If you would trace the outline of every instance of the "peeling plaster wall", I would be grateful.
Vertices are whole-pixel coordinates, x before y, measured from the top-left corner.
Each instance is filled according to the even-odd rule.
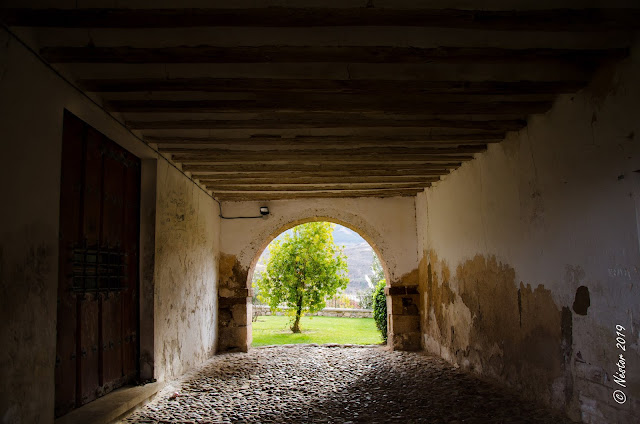
[[[563,95],[548,114],[530,117],[528,128],[518,133],[511,133],[503,143],[495,145],[416,198],[420,269],[422,347],[468,369],[500,379],[525,394],[566,411],[573,418],[595,423],[631,422],[640,415],[640,359],[638,341],[640,329],[640,254],[639,245],[640,141],[640,47],[636,44],[631,57],[614,67],[602,70],[588,88],[574,95]],[[617,386],[612,380],[619,353],[627,359],[627,389]],[[626,353],[616,348],[616,324],[626,327]],[[612,399],[614,389],[623,389],[628,399],[622,406]]]
[[[180,375],[190,368],[203,362],[216,352],[217,295],[219,221],[217,206],[211,198],[164,161],[158,161],[158,187],[156,213],[155,290],[155,371],[157,380],[162,380]]]
[[[220,293],[220,350],[246,350],[251,342],[251,321],[246,317],[251,313],[250,295],[247,284],[251,277],[250,273],[262,252],[272,239],[287,229],[304,222],[324,220],[340,223],[360,233],[380,256],[388,271],[388,280],[391,286],[417,285],[417,274],[418,254],[417,248],[414,198],[398,197],[380,199],[370,198],[348,199],[307,199],[260,202],[223,202],[223,215],[229,217],[259,215],[259,206],[269,206],[270,215],[256,219],[236,219],[222,220],[221,226]]]

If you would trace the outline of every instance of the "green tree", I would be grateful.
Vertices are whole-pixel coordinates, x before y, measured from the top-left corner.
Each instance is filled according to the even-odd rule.
[[[326,222],[314,222],[297,226],[270,245],[270,257],[265,271],[257,282],[260,290],[261,300],[269,305],[272,310],[276,310],[282,305],[289,307],[293,314],[292,332],[300,333],[300,319],[305,312],[317,312],[325,307],[325,298],[336,294],[339,289],[345,289],[348,283],[346,257],[341,248],[335,245],[333,238],[333,224]]]

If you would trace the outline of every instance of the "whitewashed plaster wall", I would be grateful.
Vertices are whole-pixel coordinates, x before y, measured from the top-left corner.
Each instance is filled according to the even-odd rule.
[[[614,67],[601,70],[589,87],[576,94],[561,96],[547,114],[530,117],[528,127],[508,137],[421,194],[416,199],[419,248],[422,257],[421,274],[423,347],[465,367],[500,379],[589,423],[630,422],[640,414],[640,374],[630,368],[640,363],[638,339],[640,330],[640,201],[640,46],[636,43],[630,58]],[[620,353],[628,359],[627,388],[618,387],[612,380]],[[616,325],[625,326],[627,352],[616,348]],[[629,399],[623,405],[614,402],[613,391],[622,388]]]
[[[357,232],[371,244],[387,267],[389,284],[399,284],[403,277],[417,268],[418,258],[415,219],[415,206],[413,197],[339,199],[308,199],[255,202],[223,202],[223,212],[225,216],[236,216],[259,215],[259,206],[268,206],[271,214],[264,218],[250,220],[246,219],[222,220],[221,229],[221,252],[227,255],[233,255],[242,268],[248,270],[254,266],[262,252],[271,240],[287,229],[304,222],[326,220],[342,224]]]
[[[217,207],[212,198],[164,161],[158,161],[158,191],[156,217],[155,284],[155,366],[156,378],[160,380],[180,375],[190,368],[203,362],[215,353],[217,337],[217,295],[219,226]]]

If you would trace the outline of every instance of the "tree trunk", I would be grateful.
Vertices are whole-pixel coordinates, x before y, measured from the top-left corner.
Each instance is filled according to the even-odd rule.
[[[296,307],[296,315],[295,320],[291,329],[293,333],[300,333],[301,331],[299,325],[299,324],[301,317],[303,301],[303,297],[301,295],[298,299]]]

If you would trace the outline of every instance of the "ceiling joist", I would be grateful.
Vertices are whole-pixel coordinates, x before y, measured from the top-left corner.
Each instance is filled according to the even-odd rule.
[[[489,102],[464,101],[456,102],[430,102],[429,100],[419,101],[415,99],[406,100],[401,97],[390,102],[383,99],[352,99],[348,102],[342,101],[338,98],[333,101],[316,101],[309,99],[290,103],[285,100],[262,101],[244,100],[199,100],[177,101],[155,100],[133,100],[109,101],[106,108],[111,111],[138,113],[259,113],[284,111],[291,112],[319,112],[336,111],[372,113],[380,112],[442,115],[447,114],[485,114],[496,115],[500,114],[517,115],[525,115],[544,112],[550,108],[552,101],[539,101],[521,102],[517,101]]]
[[[409,128],[451,128],[494,131],[510,131],[519,130],[526,125],[526,119],[480,120],[456,119],[436,119],[428,117],[421,119],[399,119],[395,117],[380,118],[347,113],[321,114],[308,113],[302,114],[274,114],[265,117],[257,116],[253,119],[223,120],[225,119],[208,120],[190,119],[186,120],[126,121],[126,125],[132,129],[258,129],[296,129],[319,128]]]
[[[146,136],[145,141],[161,146],[174,145],[208,146],[223,148],[277,147],[293,149],[300,149],[312,147],[331,148],[339,148],[347,146],[356,147],[393,147],[397,146],[418,147],[428,147],[455,146],[459,144],[483,144],[501,141],[505,137],[505,132],[481,132],[477,133],[464,133],[436,134],[383,136],[347,135],[305,136],[286,137],[265,135],[242,138],[204,137]]]
[[[233,174],[257,176],[261,175],[266,176],[273,174],[282,175],[331,175],[336,176],[359,175],[442,175],[448,173],[450,169],[455,169],[461,165],[461,161],[452,160],[448,162],[412,164],[401,163],[391,167],[381,167],[379,163],[354,163],[346,168],[344,164],[335,162],[311,164],[305,163],[283,164],[263,162],[255,164],[231,164],[219,163],[197,164],[183,164],[182,169],[200,177],[204,175],[225,174]]]
[[[248,177],[239,175],[225,176],[216,178],[208,174],[198,180],[205,185],[222,185],[226,184],[233,185],[269,185],[271,186],[280,184],[299,185],[330,184],[358,183],[379,184],[393,184],[404,183],[417,184],[434,182],[439,180],[439,176],[373,176],[369,175],[355,176],[336,176],[332,177],[312,175],[300,176],[283,174],[282,176],[278,177],[271,176],[267,177]]]
[[[293,191],[264,192],[256,191],[230,191],[220,190],[214,192],[214,196],[222,201],[272,200],[292,199],[313,198],[357,198],[374,197],[378,198],[406,196],[414,196],[418,193],[423,191],[424,187],[420,189],[386,189],[364,190],[340,190],[336,191],[332,190],[312,191],[307,192]]]
[[[232,27],[282,27],[399,26],[471,29],[478,30],[521,31],[601,31],[639,28],[640,13],[639,9],[564,9],[508,11],[438,9],[417,9],[397,10],[385,8],[292,8],[270,7],[266,8],[225,9],[116,9],[97,8],[93,9],[5,9],[0,15],[7,24],[19,26],[77,28],[181,28],[211,26]]]
[[[267,46],[223,47],[206,45],[204,46],[186,46],[151,48],[138,48],[125,46],[115,47],[71,47],[61,46],[41,48],[40,54],[50,63],[110,63],[123,64],[168,63],[313,63],[326,62],[336,63],[401,64],[423,64],[427,63],[470,64],[478,63],[493,64],[523,63],[536,64],[550,63],[575,65],[579,67],[594,67],[600,62],[606,60],[618,60],[628,55],[628,48],[598,49],[571,49],[537,48],[513,49],[490,47],[449,47],[427,48],[384,46]]]
[[[158,92],[171,91],[275,93],[291,92],[332,93],[346,93],[371,95],[392,94],[447,94],[508,95],[553,94],[574,92],[585,85],[586,81],[445,81],[363,79],[359,80],[301,79],[229,78],[205,78],[174,78],[170,79],[148,78],[83,79],[78,81],[79,85],[87,91],[96,92]]]

